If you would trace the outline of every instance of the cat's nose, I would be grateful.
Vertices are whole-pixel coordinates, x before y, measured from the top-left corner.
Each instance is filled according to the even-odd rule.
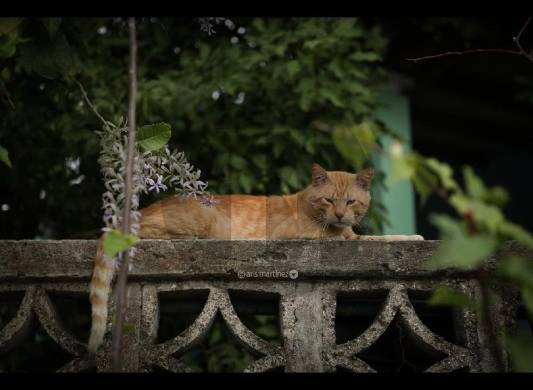
[[[337,211],[336,210],[335,215],[338,219],[340,221],[343,217],[344,215],[345,214]]]

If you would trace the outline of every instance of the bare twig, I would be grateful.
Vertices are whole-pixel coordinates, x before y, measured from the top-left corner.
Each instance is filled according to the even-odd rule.
[[[513,37],[513,41],[514,41],[521,55],[528,59],[529,61],[533,62],[533,56],[525,51],[522,46],[520,42],[520,38],[530,22],[532,18],[528,16],[528,18],[516,37]]]
[[[408,58],[407,61],[417,62],[430,59],[435,59],[449,56],[469,54],[476,53],[499,53],[504,54],[521,55],[519,52],[511,50],[501,49],[469,49],[471,50],[459,51],[451,51],[434,55],[416,58]]]
[[[123,213],[123,234],[129,234],[130,230],[130,214],[132,198],[132,189],[133,163],[135,151],[136,121],[137,72],[137,47],[135,18],[128,18],[129,32],[130,57],[129,68],[129,86],[130,88],[128,110],[128,147],[125,174],[125,195]],[[113,371],[120,371],[121,367],[121,361],[122,339],[127,289],[127,276],[129,265],[129,254],[127,249],[122,255],[117,285],[116,302],[116,322],[113,331],[113,348],[112,363]]]
[[[94,105],[90,100],[86,91],[82,84],[75,78],[71,78],[78,86],[86,103],[96,116],[103,122],[104,126],[110,126],[108,125],[115,126],[110,122],[109,122],[99,113]]]
[[[518,49],[518,50],[501,49],[497,48],[483,49],[472,49],[461,51],[451,51],[443,53],[432,55],[416,58],[409,58],[406,60],[416,63],[420,61],[431,59],[435,59],[450,56],[478,53],[493,53],[508,54],[515,55],[523,57],[532,62],[533,62],[533,55],[529,54],[522,46],[520,42],[520,38],[531,20],[529,16],[525,23],[520,30],[516,37],[513,37],[513,40]]]

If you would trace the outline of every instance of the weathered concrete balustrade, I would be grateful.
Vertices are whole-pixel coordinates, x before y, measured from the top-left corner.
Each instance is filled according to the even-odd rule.
[[[411,302],[413,296],[428,296],[435,286],[442,284],[451,286],[473,297],[479,294],[474,274],[454,270],[430,271],[425,264],[439,243],[434,241],[385,243],[346,241],[279,241],[143,240],[140,244],[129,279],[127,322],[134,326],[124,337],[125,370],[133,372],[148,372],[155,368],[179,372],[190,370],[180,357],[205,337],[217,315],[221,316],[236,341],[258,357],[245,371],[253,372],[282,369],[286,372],[334,372],[338,370],[373,372],[377,370],[361,356],[379,340],[394,321],[414,344],[439,360],[423,370],[429,372],[470,371],[494,371],[483,326],[471,310],[459,309],[453,311],[454,340],[450,341],[436,333],[421,320],[416,308]],[[89,240],[29,241],[0,241],[0,296],[17,292],[23,297],[16,313],[0,331],[0,355],[5,357],[30,335],[31,322],[38,321],[53,340],[72,356],[72,360],[59,371],[109,370],[109,338],[95,357],[86,351],[86,341],[77,338],[63,326],[51,295],[60,293],[88,299],[88,286],[97,242]],[[278,297],[281,344],[272,343],[253,333],[239,318],[229,291],[254,294],[260,301],[261,295]],[[195,321],[186,330],[166,341],[158,340],[160,296],[185,291],[207,291],[207,299]],[[356,337],[339,343],[335,331],[339,296],[350,296],[356,309],[359,297],[381,296],[379,309],[369,326]],[[493,305],[493,316],[499,326],[512,327],[516,307],[515,296],[506,290],[502,299]],[[522,248],[510,242],[505,252],[517,252]]]

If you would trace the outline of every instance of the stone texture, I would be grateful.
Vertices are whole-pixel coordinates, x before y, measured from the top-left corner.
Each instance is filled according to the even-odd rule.
[[[473,274],[456,270],[430,271],[425,264],[439,244],[435,241],[392,242],[319,241],[226,241],[204,240],[142,240],[129,279],[127,322],[131,327],[124,339],[124,372],[150,372],[154,366],[173,372],[191,372],[179,357],[203,340],[219,313],[236,342],[258,357],[245,371],[256,372],[283,367],[286,372],[334,372],[337,367],[359,372],[373,372],[374,368],[354,355],[374,345],[397,315],[402,327],[421,348],[442,353],[447,356],[426,370],[430,372],[444,372],[467,368],[472,372],[494,370],[486,350],[486,335],[475,314],[467,310],[456,310],[453,319],[459,345],[452,344],[429,330],[419,318],[409,299],[408,291],[429,293],[437,284],[447,284],[474,297],[479,296]],[[100,371],[110,371],[110,331],[96,357],[88,353],[85,340],[78,340],[63,327],[48,293],[60,292],[77,296],[88,296],[88,284],[97,242],[80,240],[58,241],[0,241],[0,294],[16,291],[24,293],[18,312],[0,331],[0,352],[7,352],[27,337],[31,322],[38,320],[54,341],[74,357],[58,371],[71,372],[87,370],[95,367]],[[229,294],[230,289],[279,296],[282,346],[261,339],[244,325],[237,314]],[[377,291],[386,292],[387,297],[372,324],[355,339],[336,345],[335,334],[336,298],[338,293],[369,293]],[[207,289],[209,296],[199,315],[190,327],[164,343],[157,340],[159,321],[159,293]],[[515,295],[506,292],[493,308],[495,322],[503,326],[510,326],[516,303]],[[502,254],[524,253],[525,249],[516,243],[508,243]],[[291,270],[299,272],[296,280],[288,277]],[[110,330],[113,309],[107,324]]]

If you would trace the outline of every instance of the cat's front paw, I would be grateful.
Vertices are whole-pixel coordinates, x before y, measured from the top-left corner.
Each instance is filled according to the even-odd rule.
[[[424,237],[420,235],[410,235],[409,238],[409,240],[419,241],[424,240]]]

